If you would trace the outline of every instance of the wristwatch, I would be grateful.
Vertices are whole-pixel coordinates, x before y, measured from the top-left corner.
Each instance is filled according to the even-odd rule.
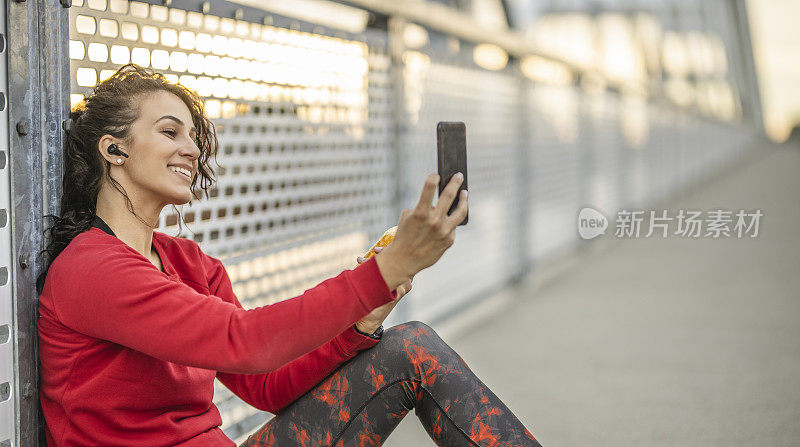
[[[370,334],[360,331],[354,323],[353,327],[358,333],[376,340],[380,340],[383,332],[384,330],[383,325],[381,325],[376,329],[374,333]]]

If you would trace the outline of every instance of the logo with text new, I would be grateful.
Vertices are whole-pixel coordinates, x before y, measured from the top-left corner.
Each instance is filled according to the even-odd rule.
[[[608,226],[608,219],[600,212],[590,207],[585,207],[580,210],[578,217],[578,232],[581,238],[586,239],[592,239],[604,233]]]

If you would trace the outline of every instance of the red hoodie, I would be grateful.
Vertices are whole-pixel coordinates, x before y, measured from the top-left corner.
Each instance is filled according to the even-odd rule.
[[[153,241],[165,273],[101,225],[76,236],[51,265],[39,301],[38,325],[41,367],[41,402],[45,418],[48,446],[96,445],[105,446],[236,446],[220,429],[221,416],[213,401],[215,377],[240,398],[256,408],[276,414],[313,387],[360,350],[374,346],[378,342],[355,331],[352,323],[396,297],[381,275],[374,257],[353,269],[344,271],[296,297],[246,311],[238,301],[222,262],[202,252],[196,242],[180,237],[165,245],[172,237],[154,230]]]

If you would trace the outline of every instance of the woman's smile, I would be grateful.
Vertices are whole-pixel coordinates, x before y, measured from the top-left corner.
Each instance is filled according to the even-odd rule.
[[[172,166],[171,165],[168,169],[175,174],[186,180],[190,182],[192,181],[191,177],[184,172],[184,169]]]

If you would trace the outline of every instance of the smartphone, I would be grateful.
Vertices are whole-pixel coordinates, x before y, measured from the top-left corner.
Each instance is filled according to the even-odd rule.
[[[461,190],[468,190],[467,156],[466,153],[466,130],[464,122],[438,122],[437,130],[438,173],[440,177],[439,189],[439,197],[455,173],[461,172],[464,177],[456,196],[447,214],[451,215],[457,207],[460,199]],[[468,221],[468,213],[464,220],[457,225],[466,225]]]

